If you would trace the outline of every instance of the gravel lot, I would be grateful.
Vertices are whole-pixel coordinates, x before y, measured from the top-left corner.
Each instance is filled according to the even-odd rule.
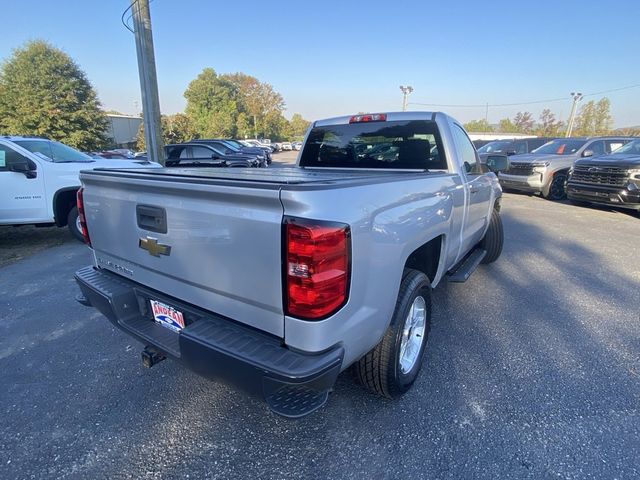
[[[627,479],[640,478],[640,219],[626,213],[551,203],[535,197],[505,194],[503,213],[506,236],[504,255],[493,265],[481,267],[465,284],[441,284],[434,292],[434,316],[424,369],[413,390],[398,401],[384,401],[365,392],[343,373],[327,406],[312,415],[294,422],[269,413],[264,405],[225,386],[209,382],[169,361],[145,371],[138,358],[142,346],[114,328],[97,312],[75,304],[74,270],[91,262],[89,250],[68,236],[61,244],[0,268],[0,478],[428,478],[485,479],[506,478]]]

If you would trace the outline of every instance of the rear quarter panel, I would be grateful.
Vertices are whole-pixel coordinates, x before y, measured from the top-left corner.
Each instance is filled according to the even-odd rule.
[[[284,190],[280,193],[285,215],[347,223],[351,226],[352,242],[352,268],[349,300],[341,310],[325,320],[312,322],[285,316],[285,343],[292,347],[306,351],[321,351],[341,342],[346,350],[344,368],[359,358],[381,339],[391,319],[399,289],[403,269],[408,256],[416,249],[435,237],[444,236],[443,249],[449,249],[453,218],[462,218],[461,210],[463,199],[458,176],[449,174],[418,174],[406,180],[341,188],[310,190]],[[436,283],[446,270],[447,255],[442,253]],[[457,248],[458,240],[451,243]]]

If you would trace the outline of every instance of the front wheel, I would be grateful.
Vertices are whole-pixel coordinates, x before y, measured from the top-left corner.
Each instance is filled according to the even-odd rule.
[[[553,177],[547,189],[542,192],[543,197],[549,200],[556,201],[562,200],[566,198],[566,193],[565,184],[567,180],[567,174],[563,172],[558,172],[553,175]]]
[[[503,226],[499,212],[495,209],[492,210],[490,222],[484,237],[480,242],[479,247],[485,250],[486,254],[481,263],[486,264],[491,263],[498,259],[501,254],[503,246],[504,238]]]
[[[375,394],[388,398],[395,398],[406,392],[415,381],[421,368],[431,320],[431,288],[429,280],[425,274],[416,270],[408,269],[404,272],[393,316],[390,325],[380,343],[377,345],[354,365],[355,374],[360,383]]]
[[[67,221],[68,227],[72,235],[79,241],[84,243],[84,238],[82,234],[79,217],[78,210],[75,205],[70,211],[68,215]]]

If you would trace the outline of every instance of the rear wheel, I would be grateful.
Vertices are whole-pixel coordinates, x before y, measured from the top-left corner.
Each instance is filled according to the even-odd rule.
[[[557,201],[565,199],[566,195],[565,184],[567,180],[567,174],[564,172],[558,172],[553,175],[553,177],[547,189],[542,192],[543,197],[550,200]]]
[[[68,215],[67,220],[68,227],[72,235],[78,240],[84,243],[84,237],[83,237],[77,208],[75,205],[70,211]]]
[[[431,288],[429,280],[424,273],[407,268],[404,273],[391,323],[380,343],[354,365],[355,374],[360,383],[375,394],[388,398],[395,398],[406,392],[415,381],[421,368],[431,320]]]

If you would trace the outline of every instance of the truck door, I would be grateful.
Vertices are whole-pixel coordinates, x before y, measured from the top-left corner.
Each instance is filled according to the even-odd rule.
[[[7,224],[32,223],[54,221],[48,218],[43,172],[39,165],[8,146],[0,142],[0,189],[3,199],[0,203],[0,223]],[[24,160],[36,165],[35,178],[28,178],[24,173],[9,171],[9,164],[16,160]]]
[[[461,236],[461,254],[465,253],[481,240],[487,223],[490,211],[491,187],[491,182],[487,175],[482,174],[480,163],[475,148],[463,128],[453,122],[452,127],[452,133],[457,154],[457,160],[460,166],[464,184],[466,200],[466,209]]]

